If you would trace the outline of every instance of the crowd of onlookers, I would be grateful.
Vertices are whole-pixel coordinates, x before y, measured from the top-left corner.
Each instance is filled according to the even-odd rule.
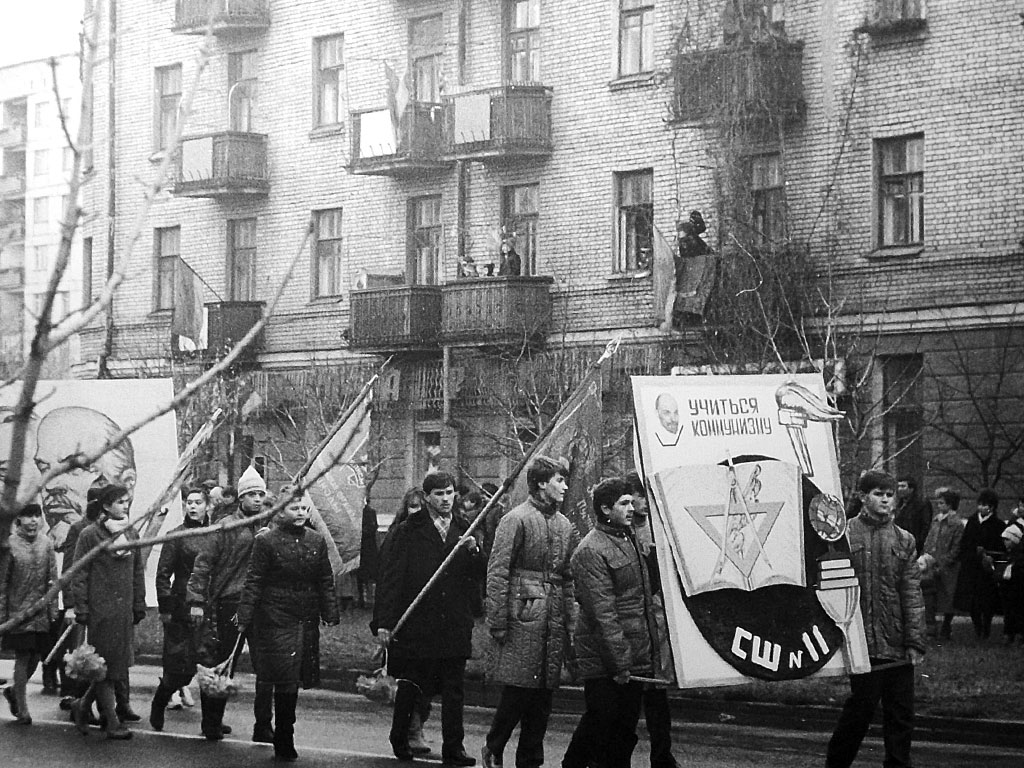
[[[1014,506],[1003,504],[993,489],[982,489],[975,497],[974,509],[967,517],[960,513],[962,494],[948,486],[937,487],[927,499],[919,492],[916,481],[910,477],[899,477],[896,497],[895,524],[913,535],[917,549],[928,636],[939,641],[951,639],[953,617],[959,612],[970,616],[976,638],[984,641],[990,638],[993,616],[1003,615],[1003,637],[1006,644],[1024,641],[1024,496]],[[860,510],[860,499],[854,494],[847,515],[851,517]]]

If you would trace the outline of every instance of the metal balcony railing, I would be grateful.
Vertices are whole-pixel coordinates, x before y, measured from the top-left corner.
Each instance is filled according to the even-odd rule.
[[[0,177],[0,197],[24,195],[26,185],[26,181],[24,173],[22,172],[17,174],[13,173]]]
[[[532,277],[505,277],[468,279],[446,284],[443,288],[443,312],[441,324],[441,340],[446,343],[514,343],[531,341],[546,336],[550,327],[552,302],[550,291],[554,279],[548,276]]]
[[[0,269],[0,291],[20,291],[24,286],[24,271],[22,267],[9,267]]]
[[[442,290],[439,286],[405,285],[396,287],[355,290],[351,291],[350,327],[349,340],[351,348],[394,350],[436,347],[441,322]]]
[[[217,35],[263,31],[268,28],[270,20],[269,9],[269,0],[176,0],[174,24],[171,31],[181,34],[205,34],[212,17],[213,33]]]
[[[23,122],[15,122],[0,128],[0,148],[24,147],[27,137],[27,125]]]
[[[445,155],[453,159],[505,160],[511,159],[549,156],[552,150],[551,88],[538,85],[506,85],[501,87],[449,96],[445,97]]]
[[[442,158],[443,141],[442,132],[442,105],[424,102],[411,102],[396,123],[390,109],[378,109],[351,113],[351,151],[350,172],[361,175],[408,176],[447,168],[449,163]]]
[[[187,197],[214,197],[244,195],[265,195],[269,188],[266,135],[229,131],[201,136],[193,136],[184,138],[178,152],[172,191],[175,195]]]
[[[231,350],[252,328],[262,318],[265,303],[257,301],[225,301],[206,303],[208,324],[207,347],[203,355],[209,358],[219,358]],[[258,355],[264,348],[264,334],[262,329],[253,340],[242,352],[236,360],[243,363],[255,362]]]
[[[802,115],[804,106],[802,82],[803,43],[772,41],[677,54],[673,68],[674,86],[674,117],[681,121],[708,121],[743,122],[765,120],[789,121]]]

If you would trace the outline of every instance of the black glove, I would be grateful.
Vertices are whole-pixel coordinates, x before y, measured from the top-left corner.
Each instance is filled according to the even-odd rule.
[[[81,625],[87,625],[89,618],[89,614],[84,612],[80,612],[75,614],[75,622]]]
[[[143,610],[133,610],[133,624],[137,625],[143,621],[146,617],[146,610],[142,609]]]

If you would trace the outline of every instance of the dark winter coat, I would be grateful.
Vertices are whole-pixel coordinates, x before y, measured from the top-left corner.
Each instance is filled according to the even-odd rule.
[[[645,560],[640,554],[633,531],[599,522],[583,539],[570,559],[579,609],[574,638],[578,677],[584,680],[603,677],[613,677],[625,671],[642,676],[652,676],[654,667],[652,656],[657,630],[652,620],[650,583]]]
[[[248,564],[258,525],[254,523],[218,533],[211,538],[211,542],[196,557],[192,573],[187,585],[186,598],[188,605],[210,608],[213,601],[225,598],[238,598],[244,586]],[[246,519],[244,514],[239,508],[229,519],[233,521]]]
[[[915,540],[917,555],[922,553],[932,519],[932,511],[930,503],[919,498],[916,493],[907,498],[900,507],[896,509],[894,519],[896,525],[912,534]]]
[[[117,553],[105,550],[94,558],[74,577],[75,613],[88,615],[87,640],[107,662],[107,680],[127,681],[129,668],[134,662],[134,629],[133,614],[145,611],[145,565],[139,548]],[[113,537],[101,521],[84,528],[78,539],[75,558],[76,562],[101,543],[110,541]],[[139,535],[131,527],[123,533],[128,539],[137,540]]]
[[[967,520],[961,540],[960,554],[961,568],[954,601],[956,608],[968,612],[975,610],[990,613],[995,612],[999,605],[998,587],[994,574],[985,567],[986,552],[1001,553],[1005,550],[1000,536],[1006,524],[993,513],[983,523],[975,513]]]
[[[194,536],[189,538],[175,539],[162,545],[156,573],[155,582],[159,614],[170,614],[171,622],[164,624],[163,665],[165,672],[191,676],[195,674],[195,666],[198,655],[195,630],[190,619],[186,598],[186,589],[197,555],[209,546],[209,536]],[[204,524],[186,519],[184,523],[171,531],[173,533],[192,528],[200,527]]]
[[[473,554],[463,547],[392,640],[390,648],[392,655],[412,659],[470,658],[473,620],[471,605],[473,590],[479,591],[486,563],[480,550]],[[391,533],[377,588],[378,608],[371,629],[393,629],[402,615],[467,529],[465,521],[453,514],[446,541],[442,541],[429,513],[425,511],[410,516]]]
[[[504,515],[498,525],[487,569],[486,615],[489,629],[506,631],[502,642],[492,640],[488,660],[488,679],[496,683],[529,688],[557,688],[560,681],[562,665],[570,643],[569,622],[573,614],[574,592],[570,558],[579,542],[578,534],[566,517],[550,505],[542,505],[531,498]]]
[[[953,603],[960,566],[960,550],[965,521],[954,512],[950,512],[943,520],[933,519],[925,541],[923,553],[932,557],[935,562],[929,570],[929,587],[936,591],[935,612],[942,614],[953,613],[954,609]]]
[[[27,539],[14,529],[8,538],[9,548],[0,557],[0,624],[33,605],[44,596],[57,580],[56,556],[50,538],[42,531],[32,539]],[[51,622],[56,618],[56,600],[52,600],[40,611],[9,631],[8,635],[29,632],[49,632]]]
[[[378,519],[376,510],[367,503],[362,511],[360,553],[359,578],[365,581],[374,581],[378,578],[379,562],[379,555],[377,543]]]
[[[860,583],[860,603],[870,658],[904,660],[908,648],[915,648],[923,654],[926,650],[924,627],[924,606],[920,583],[920,571],[917,563],[916,542],[911,534],[895,525],[891,520],[880,522],[863,512],[849,522],[848,533],[852,562]]]
[[[302,684],[305,688],[319,685],[319,622],[338,623],[339,613],[327,543],[319,533],[308,528],[275,526],[256,535],[238,610],[239,628],[247,628],[247,637],[258,682],[281,684]]]

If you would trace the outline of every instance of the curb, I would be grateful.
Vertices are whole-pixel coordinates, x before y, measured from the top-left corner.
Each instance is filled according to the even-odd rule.
[[[669,698],[674,724],[709,724],[831,734],[838,718],[841,708],[821,705],[791,704],[700,698],[670,691]],[[915,719],[914,741],[978,745],[1024,750],[1024,723],[1014,721],[928,716],[918,715]],[[479,677],[465,680],[465,705],[494,709],[499,702],[499,686],[485,684]],[[321,688],[331,691],[356,694],[355,681],[359,675],[369,674],[368,670],[360,668],[323,670]],[[583,710],[583,688],[578,686],[563,686],[555,691],[551,711],[562,714],[581,714]],[[158,656],[136,656],[136,664],[159,667],[162,661]],[[880,709],[869,731],[870,736],[882,738]]]

